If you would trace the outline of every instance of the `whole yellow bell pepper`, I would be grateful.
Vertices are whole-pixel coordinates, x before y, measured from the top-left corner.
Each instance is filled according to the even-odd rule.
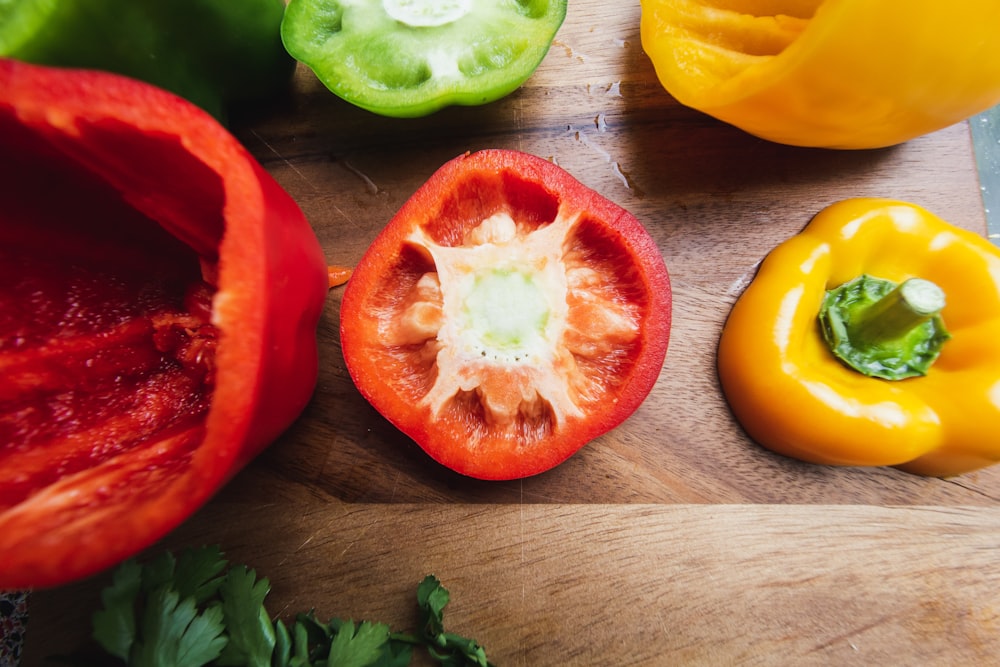
[[[680,102],[765,139],[799,146],[858,149],[893,145],[961,121],[1000,102],[1000,2],[993,0],[653,0],[642,0],[641,41],[664,88]]]
[[[954,226],[914,204],[882,199],[851,199],[831,205],[812,219],[802,232],[778,245],[762,262],[754,279],[735,304],[722,331],[718,352],[719,381],[735,416],[752,439],[775,452],[819,464],[869,466],[894,465],[914,474],[950,477],[1000,461],[1000,250],[981,236]],[[912,278],[929,281],[942,293],[943,309],[928,313],[919,327],[930,327],[932,342],[939,347],[936,359],[895,381],[857,370],[833,353],[829,322],[819,319],[825,306],[843,297],[843,288],[863,276],[872,276],[897,285],[909,285]],[[857,312],[848,312],[840,327],[877,350],[888,349],[911,334],[891,333],[901,311],[898,301],[888,295]],[[928,322],[943,323],[948,332],[937,331]]]

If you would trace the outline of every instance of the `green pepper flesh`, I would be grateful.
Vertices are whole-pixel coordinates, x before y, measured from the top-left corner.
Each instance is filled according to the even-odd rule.
[[[284,11],[284,0],[0,0],[0,56],[43,65],[104,70],[146,81],[182,96],[222,120],[231,105],[266,98],[287,85],[295,65],[280,42],[280,24]]]
[[[433,4],[425,0],[290,0],[281,27],[281,36],[286,49],[296,59],[306,64],[334,94],[357,106],[377,114],[392,117],[422,117],[450,105],[482,105],[512,93],[530,77],[548,51],[554,37],[565,17],[567,0],[450,0]]]

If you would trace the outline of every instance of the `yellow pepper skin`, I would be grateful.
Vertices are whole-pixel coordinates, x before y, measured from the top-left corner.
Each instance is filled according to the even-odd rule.
[[[894,466],[919,475],[947,477],[984,467],[1000,460],[1000,251],[980,235],[958,228],[914,204],[884,199],[848,199],[822,210],[801,232],[776,247],[762,263],[754,279],[735,304],[722,331],[717,354],[721,386],[733,412],[751,438],[775,452],[817,464],[857,466]],[[936,283],[945,292],[946,304],[940,314],[951,336],[926,375],[893,381],[865,376],[837,360],[824,341],[817,316],[826,291],[865,273],[899,283],[916,276]]]
[[[1000,103],[1000,2],[989,0],[642,0],[641,42],[663,86],[678,101],[767,140],[798,146],[861,149],[894,145],[953,124]]]

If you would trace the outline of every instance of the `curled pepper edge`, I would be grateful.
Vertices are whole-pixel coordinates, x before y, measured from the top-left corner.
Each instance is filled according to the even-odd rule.
[[[330,265],[327,267],[328,279],[328,287],[332,289],[347,283],[354,271],[353,267],[350,267],[338,265]]]

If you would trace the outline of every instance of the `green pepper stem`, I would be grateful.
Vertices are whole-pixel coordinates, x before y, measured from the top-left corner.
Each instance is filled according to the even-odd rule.
[[[865,375],[893,381],[926,374],[939,355],[943,345],[950,337],[940,314],[945,306],[945,295],[939,287],[926,280],[913,278],[900,284],[865,274],[826,292],[818,317],[822,334],[833,355],[849,367]]]
[[[892,289],[889,293],[857,314],[855,320],[848,325],[849,336],[856,346],[876,346],[879,342],[896,340],[939,314],[945,305],[945,295],[942,289],[930,281],[918,278],[911,278]]]

